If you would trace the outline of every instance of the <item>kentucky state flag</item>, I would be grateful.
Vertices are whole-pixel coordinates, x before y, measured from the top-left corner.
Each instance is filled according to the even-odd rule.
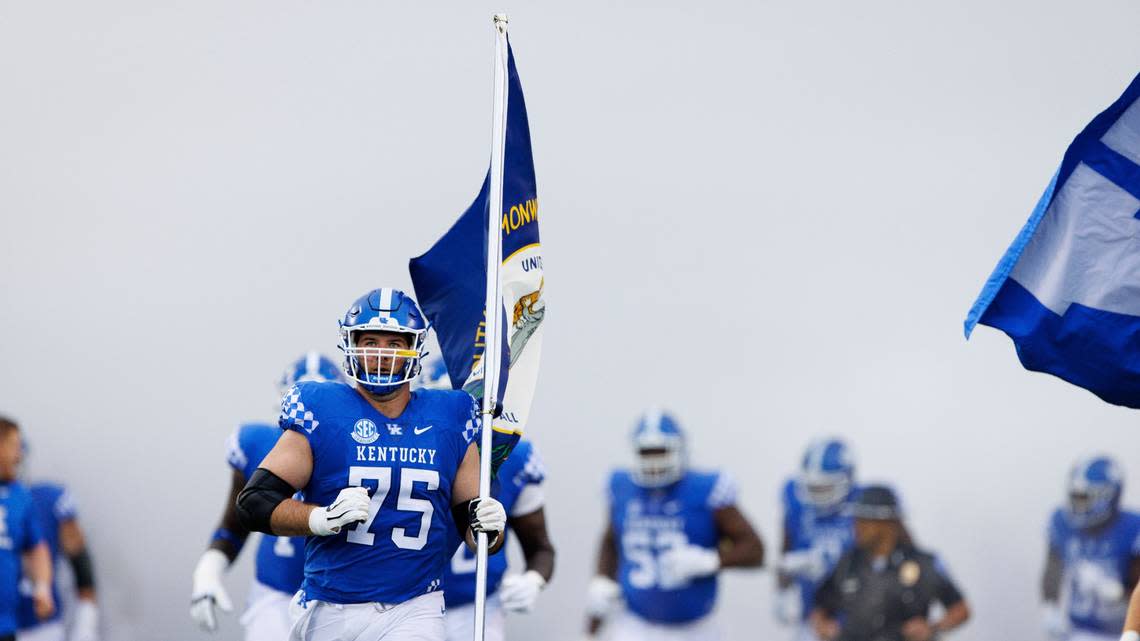
[[[1118,100],[1089,123],[1068,148],[1059,169],[1025,225],[988,280],[964,323],[967,339],[978,322],[1002,330],[1012,339],[1025,369],[1046,372],[1087,389],[1111,403],[1140,409],[1140,100],[1140,76],[1136,77]]]
[[[537,193],[525,103],[513,56],[508,44],[508,91],[503,182],[503,211],[493,213],[501,221],[502,257],[501,277],[505,317],[500,370],[501,415],[493,420],[495,463],[499,463],[516,443],[526,424],[537,378],[544,316],[542,251],[539,237]],[[489,172],[475,201],[443,237],[424,254],[410,261],[410,272],[417,298],[435,330],[453,387],[464,389],[481,400],[483,388],[484,315],[486,275],[486,236],[490,177]]]

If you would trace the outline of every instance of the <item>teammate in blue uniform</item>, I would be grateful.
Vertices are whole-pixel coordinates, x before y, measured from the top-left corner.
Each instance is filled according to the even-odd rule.
[[[99,614],[97,607],[93,568],[84,533],[79,524],[77,508],[70,492],[59,483],[39,482],[28,485],[33,501],[36,517],[50,552],[52,567],[56,567],[61,558],[67,558],[74,574],[76,598],[72,609],[67,618],[71,619],[70,632],[65,628],[63,604],[59,597],[58,580],[52,586],[52,597],[57,606],[55,614],[45,619],[37,618],[34,599],[25,593],[20,603],[18,641],[62,641],[66,638],[70,641],[97,641]]]
[[[652,410],[641,418],[632,437],[637,462],[632,471],[616,470],[609,480],[609,519],[599,551],[597,573],[589,586],[587,634],[596,635],[615,600],[624,599],[625,611],[612,623],[612,638],[618,641],[660,640],[695,641],[717,638],[718,631],[710,616],[716,601],[718,572],[723,568],[762,566],[764,549],[760,537],[736,506],[736,486],[723,472],[706,473],[687,469],[685,440],[677,422],[667,414]]]
[[[31,582],[35,616],[42,621],[54,615],[55,605],[52,595],[52,570],[51,555],[36,518],[32,495],[17,479],[22,453],[21,437],[18,425],[12,420],[0,416],[0,641],[14,641],[17,629],[22,569],[26,569]]]
[[[487,595],[484,639],[488,641],[502,641],[504,634],[504,611],[529,612],[552,575],[555,553],[546,529],[543,486],[545,469],[532,443],[524,440],[520,442],[501,466],[497,478],[492,481],[492,493],[503,505],[508,514],[508,531],[515,534],[523,551],[527,568],[524,573],[504,577],[508,565],[505,553],[488,557]],[[445,570],[443,586],[445,599],[448,641],[469,641],[473,636],[476,562],[474,552],[464,543],[455,540],[456,550]],[[413,384],[413,388],[452,389],[443,358],[429,356],[422,361],[422,372]]]
[[[227,462],[232,470],[230,494],[220,523],[194,571],[190,616],[204,629],[214,631],[218,623],[216,609],[232,611],[232,604],[222,582],[223,573],[239,554],[250,531],[239,522],[236,509],[236,498],[261,461],[277,442],[282,431],[275,424],[248,423],[238,427],[227,440]],[[262,536],[257,548],[254,580],[250,589],[247,608],[241,619],[247,641],[279,641],[287,637],[290,627],[289,602],[302,583],[305,539],[301,537],[281,537]],[[312,350],[290,365],[277,385],[282,395],[300,381],[344,381],[340,369],[334,362]]]
[[[1127,605],[1125,598],[1140,577],[1140,515],[1120,508],[1123,477],[1119,466],[1109,457],[1097,456],[1076,461],[1068,476],[1068,504],[1052,513],[1048,529],[1048,547],[1042,589],[1045,604],[1045,628],[1053,638],[1074,641],[1111,640],[1117,638],[1124,624]]]
[[[492,493],[503,505],[508,515],[508,534],[513,532],[518,540],[526,561],[526,569],[523,573],[505,576],[508,566],[506,554],[489,556],[485,641],[501,641],[504,637],[505,612],[530,612],[553,572],[555,553],[546,528],[544,507],[545,499],[542,487],[545,477],[545,469],[531,441],[521,440],[502,465],[492,486]],[[473,637],[476,559],[466,544],[460,542],[444,573],[444,593],[447,610],[448,641],[470,641]]]
[[[457,531],[473,546],[475,532],[486,532],[496,552],[501,546],[506,517],[502,504],[492,498],[478,499],[479,454],[474,443],[482,425],[475,400],[462,391],[410,389],[408,383],[419,374],[427,324],[413,298],[398,290],[386,288],[370,291],[352,304],[340,324],[345,373],[355,384],[305,382],[294,386],[282,401],[281,428],[285,431],[238,496],[238,513],[249,529],[281,535],[307,536],[303,584],[296,600],[297,614],[290,637],[306,641],[444,640],[444,598],[440,589],[444,567],[453,553],[452,532]],[[301,490],[304,502],[289,497]]]
[[[854,461],[849,449],[843,441],[832,438],[816,441],[809,445],[803,457],[798,475],[785,483],[782,496],[784,510],[782,555],[779,565],[776,606],[777,617],[783,623],[797,626],[796,639],[800,641],[814,641],[816,637],[808,619],[813,607],[815,592],[839,559],[853,544],[853,520],[848,509],[856,490],[854,480]]]

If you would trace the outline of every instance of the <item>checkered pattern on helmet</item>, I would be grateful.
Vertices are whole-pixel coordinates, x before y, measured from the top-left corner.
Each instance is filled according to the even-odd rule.
[[[313,432],[319,425],[312,412],[307,410],[301,401],[298,387],[294,386],[281,400],[281,414],[279,418],[279,425],[283,428],[294,426],[302,429],[308,433]]]

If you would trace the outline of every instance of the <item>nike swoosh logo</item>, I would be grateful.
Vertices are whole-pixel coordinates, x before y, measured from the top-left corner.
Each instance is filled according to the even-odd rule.
[[[418,427],[413,429],[414,435],[419,435],[433,428],[433,424],[422,428]]]

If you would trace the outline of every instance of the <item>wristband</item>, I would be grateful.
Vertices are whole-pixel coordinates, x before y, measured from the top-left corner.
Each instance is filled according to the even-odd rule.
[[[238,534],[229,529],[223,527],[219,527],[214,532],[210,542],[219,541],[224,541],[230,543],[235,549],[235,554],[240,552],[245,542],[246,537]]]

